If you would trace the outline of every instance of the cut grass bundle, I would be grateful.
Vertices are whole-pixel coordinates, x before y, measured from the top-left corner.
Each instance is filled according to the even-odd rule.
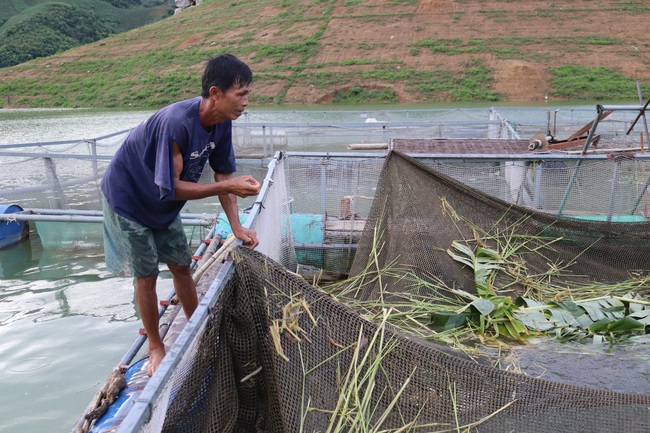
[[[330,418],[326,433],[334,433],[351,431],[372,433],[379,432],[390,432],[408,431],[409,427],[415,424],[416,420],[404,421],[404,426],[396,430],[390,430],[382,429],[382,425],[391,414],[402,394],[409,384],[414,372],[400,385],[399,389],[378,389],[377,377],[384,373],[382,362],[395,348],[397,341],[386,337],[386,323],[391,311],[385,310],[381,322],[369,341],[365,336],[364,327],[360,327],[356,342],[346,347],[342,347],[333,357],[329,358],[324,362],[331,362],[333,358],[338,357],[349,351],[353,351],[347,371],[339,377],[339,397],[335,407],[331,409],[311,407],[308,400],[307,408],[303,407],[303,419],[309,411],[319,411],[329,413]],[[378,396],[393,396],[389,403],[382,410],[376,402]],[[319,365],[307,370],[303,362],[303,402],[305,401],[304,390],[304,381],[310,373],[320,367]],[[301,432],[305,429],[301,426]]]
[[[386,311],[380,324],[370,341],[365,340],[362,326],[359,331],[359,336],[353,352],[352,361],[340,385],[341,390],[336,407],[333,411],[326,433],[354,431],[363,432],[380,432],[382,425],[392,410],[400,396],[409,383],[413,373],[407,378],[383,412],[376,419],[378,408],[372,405],[373,396],[376,392],[377,376],[382,370],[381,362],[395,347],[395,341],[385,340],[385,325],[390,312]],[[379,394],[383,394],[390,390],[380,390]]]
[[[648,341],[647,332],[650,328],[650,303],[640,295],[650,287],[650,276],[641,276],[613,284],[596,284],[585,281],[571,286],[558,282],[571,273],[571,266],[580,259],[580,254],[569,263],[557,263],[547,258],[554,245],[563,239],[539,235],[522,234],[516,229],[527,220],[522,219],[501,229],[496,224],[487,231],[458,214],[443,197],[441,207],[460,233],[472,233],[473,238],[454,241],[445,252],[457,262],[472,271],[476,295],[450,286],[437,277],[416,272],[413,267],[398,264],[399,258],[394,259],[382,268],[378,265],[383,246],[381,229],[375,228],[372,251],[365,269],[353,278],[322,288],[361,312],[369,320],[378,320],[389,299],[392,309],[388,322],[407,332],[426,339],[441,340],[445,343],[463,347],[466,351],[478,341],[484,344],[499,346],[508,340],[524,342],[527,337],[544,335],[562,340],[574,340],[590,338],[595,342],[607,341],[611,342],[630,339],[637,342]],[[525,259],[533,254],[541,256],[549,265],[545,272],[534,274],[528,271]],[[365,285],[373,285],[379,294],[372,300],[362,300],[357,296]],[[391,291],[390,282],[397,282],[413,290]],[[442,248],[432,246],[432,250],[440,251]]]

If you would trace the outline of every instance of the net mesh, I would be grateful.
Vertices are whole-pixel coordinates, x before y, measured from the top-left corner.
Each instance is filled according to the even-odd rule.
[[[650,397],[565,384],[512,373],[475,362],[445,346],[408,335],[384,322],[368,322],[356,311],[314,287],[272,259],[257,251],[238,249],[233,253],[234,269],[189,354],[185,353],[172,381],[167,384],[170,389],[162,431],[207,432],[391,431],[572,432],[650,431]],[[358,193],[366,194],[365,185],[376,190],[367,217],[350,273],[362,276],[371,255],[378,267],[396,260],[416,270],[424,278],[434,278],[472,292],[472,273],[455,263],[445,251],[454,240],[475,241],[477,229],[484,234],[512,234],[557,240],[542,255],[526,255],[525,265],[534,272],[543,272],[551,263],[567,264],[566,272],[557,277],[563,284],[606,283],[628,279],[636,273],[647,274],[648,222],[618,224],[562,218],[489,196],[404,155],[394,152],[387,157],[382,168],[376,162],[357,162]],[[315,197],[314,182],[331,194],[331,186],[320,182],[325,178],[313,175],[339,163],[326,159],[289,160],[285,167],[304,172],[304,183],[290,181],[289,193],[294,196],[294,186],[306,188]],[[374,300],[387,291],[397,297],[405,290],[413,290],[398,279],[382,281],[381,291],[375,280],[367,281],[358,297]],[[340,210],[340,200],[319,201],[323,209]],[[363,175],[366,169],[380,174],[378,183]],[[294,200],[292,212],[301,204]]]
[[[564,270],[553,277],[558,284],[571,286],[599,283],[607,284],[624,281],[645,273],[649,267],[647,260],[650,244],[650,224],[643,222],[621,224],[572,218],[560,218],[556,215],[540,212],[492,197],[440,173],[405,155],[394,152],[387,159],[367,223],[364,238],[369,239],[377,230],[383,233],[381,252],[377,261],[380,269],[399,257],[400,263],[412,266],[424,279],[439,278],[450,287],[460,287],[468,291],[474,291],[474,274],[467,269],[459,267],[447,251],[454,241],[470,242],[474,247],[484,241],[497,250],[495,243],[506,242],[515,237],[553,243],[534,254],[525,254],[525,264],[530,275],[546,275],[552,266]],[[365,267],[375,245],[367,242],[360,246],[350,274],[360,273]],[[525,285],[525,281],[515,281],[513,287]],[[593,195],[590,202],[598,202],[598,195]]]
[[[344,428],[331,431],[355,431],[351,419],[358,418],[365,428],[382,428],[392,432],[409,425],[410,431],[447,431],[474,426],[480,431],[575,432],[647,431],[650,426],[648,411],[649,396],[623,394],[556,383],[486,367],[451,354],[443,347],[412,338],[363,320],[356,312],[315,289],[267,258],[254,251],[240,250],[236,254],[236,273],[222,294],[216,314],[211,317],[196,354],[195,371],[171,402],[163,430],[188,432],[261,431],[274,432],[325,431],[341,417]],[[271,329],[274,323],[284,320],[287,305],[303,304],[296,317],[297,325],[305,332],[298,341],[285,334],[281,337],[282,357],[273,341]],[[340,398],[349,388],[360,402],[369,399],[365,413],[336,413],[342,406]],[[372,362],[381,362],[381,369],[373,371]],[[308,305],[313,321],[303,305]]]
[[[291,227],[290,212],[291,201],[287,191],[286,173],[284,166],[286,159],[279,159],[269,179],[272,183],[261,204],[264,210],[257,217],[256,226],[264,229],[257,231],[259,243],[257,250],[279,263],[289,270],[295,270],[297,265],[296,255]]]

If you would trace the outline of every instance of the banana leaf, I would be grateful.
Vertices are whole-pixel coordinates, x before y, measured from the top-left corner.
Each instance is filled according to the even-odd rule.
[[[539,310],[518,310],[513,313],[517,319],[521,321],[528,329],[543,332],[548,331],[556,327],[557,323],[546,317],[543,311]]]
[[[639,311],[633,312],[627,317],[630,317],[643,324],[646,326],[650,326],[650,309],[647,309]]]
[[[589,326],[588,330],[593,333],[604,332],[613,332],[611,333],[621,332],[644,331],[645,325],[628,316],[619,320],[615,320],[607,318],[598,321]]]
[[[441,332],[467,326],[471,315],[469,312],[455,313],[438,312],[430,314],[430,321],[428,326],[437,332]]]

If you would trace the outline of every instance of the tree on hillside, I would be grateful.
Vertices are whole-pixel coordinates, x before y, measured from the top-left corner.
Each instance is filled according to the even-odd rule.
[[[106,37],[111,34],[111,30],[100,16],[93,12],[69,5],[57,3],[49,3],[43,11],[21,21],[13,26],[0,36],[0,67],[7,67],[40,57],[44,57],[81,45],[93,42]]]

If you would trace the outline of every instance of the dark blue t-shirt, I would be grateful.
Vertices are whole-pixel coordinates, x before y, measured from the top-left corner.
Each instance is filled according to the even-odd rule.
[[[109,204],[116,213],[149,228],[156,229],[163,229],[168,227],[182,209],[186,201],[174,200],[173,142],[177,143],[183,156],[183,169],[179,179],[197,183],[207,160],[215,173],[235,173],[236,167],[232,141],[232,126],[230,121],[213,126],[209,132],[205,131],[200,123],[198,114],[201,96],[172,104],[158,111],[130,132],[124,142],[114,155],[102,179],[101,188]]]

